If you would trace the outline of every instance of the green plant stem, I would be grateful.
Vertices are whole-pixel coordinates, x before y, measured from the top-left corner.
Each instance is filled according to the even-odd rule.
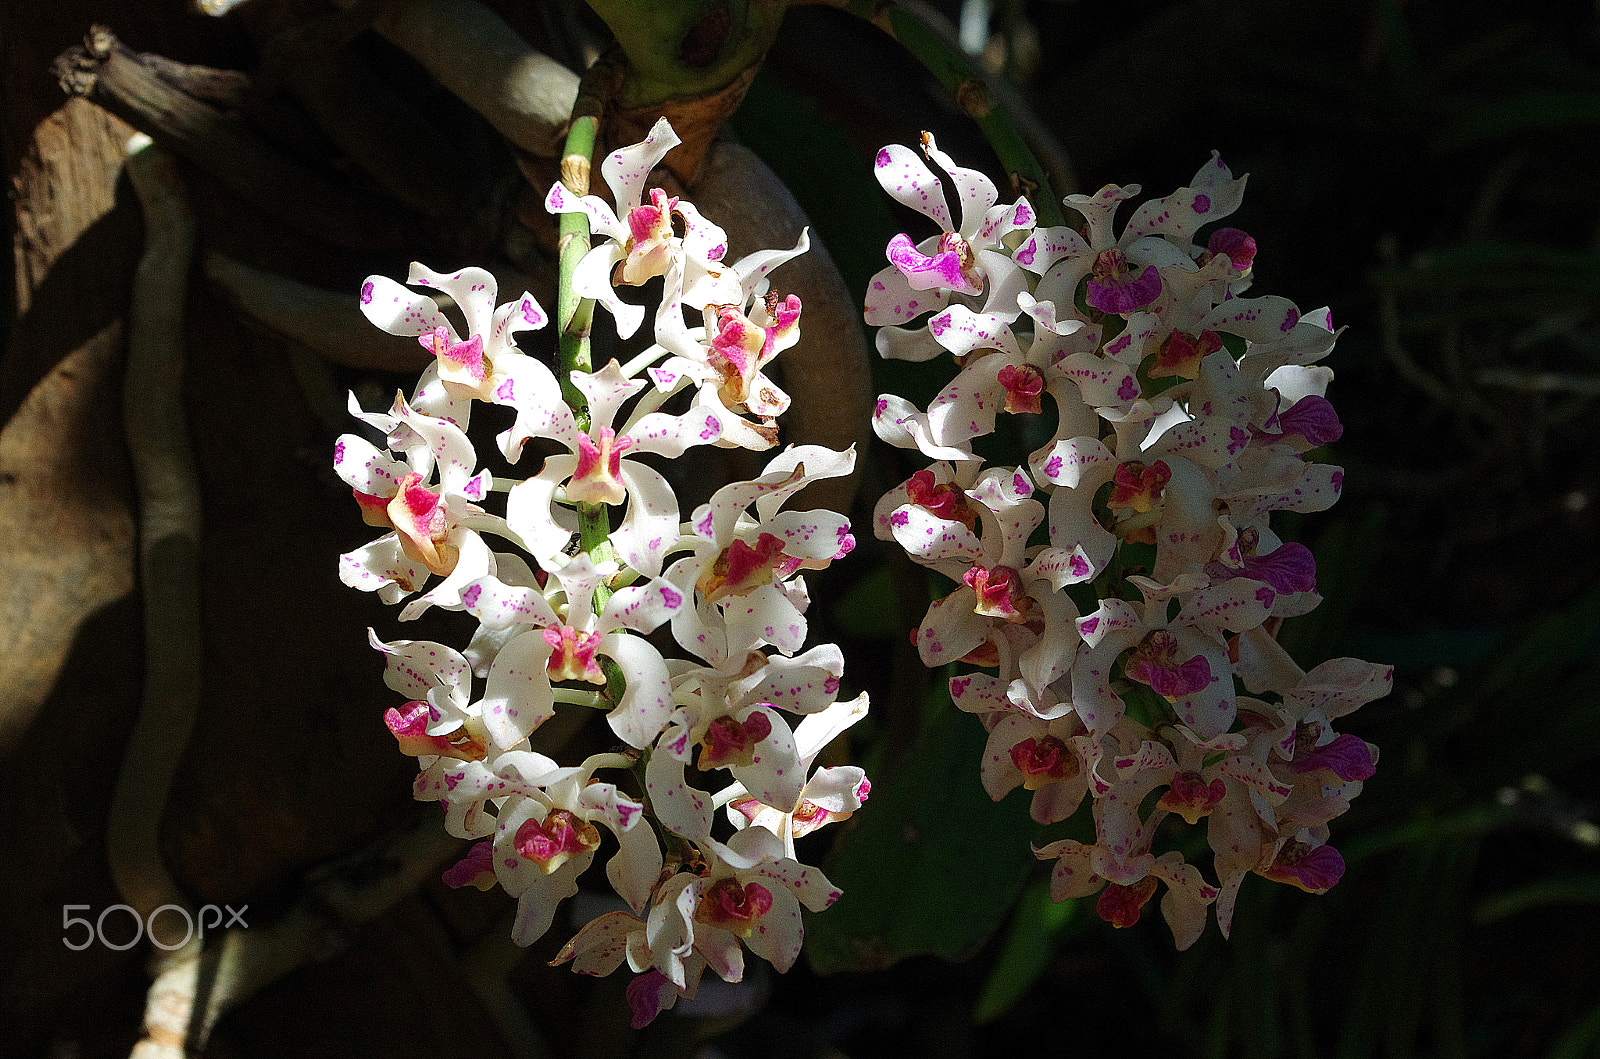
[[[1064,224],[1059,200],[1046,171],[1021,128],[1023,108],[999,80],[974,63],[944,27],[922,5],[881,0],[817,0],[873,23],[900,43],[949,91],[982,131],[1002,163],[1034,205],[1041,227]]]
[[[649,0],[588,0],[590,7],[607,23],[628,59],[629,73],[625,84],[618,89],[624,109],[658,106],[669,101],[704,96],[729,86],[746,70],[761,62],[782,24],[789,0]]]
[[[570,382],[571,371],[592,372],[589,345],[593,316],[593,300],[581,297],[572,286],[575,270],[590,248],[590,232],[587,215],[579,211],[559,215],[557,310],[558,338],[558,374],[564,398],[579,419],[580,429],[588,429],[587,402]],[[579,197],[589,194],[593,157],[601,118],[620,78],[622,57],[611,51],[595,62],[583,76],[573,108],[560,165],[561,182],[567,191]]]
[[[588,431],[590,423],[586,400],[571,381],[572,372],[592,372],[589,338],[593,319],[593,300],[579,296],[572,283],[575,270],[589,249],[590,230],[586,213],[576,211],[559,215],[557,317],[560,327],[558,342],[558,375],[564,398],[573,410],[579,429]],[[589,193],[592,160],[600,121],[620,73],[621,57],[614,52],[602,57],[586,72],[580,84],[561,162],[561,181],[566,190],[580,197]],[[598,561],[609,557],[610,518],[605,505],[578,504],[580,546]],[[603,590],[595,605],[602,607],[609,592]]]
[[[586,214],[577,211],[561,214],[559,220],[557,313],[560,330],[558,338],[558,375],[564,399],[580,418],[580,429],[588,429],[586,400],[571,382],[571,371],[592,371],[589,343],[593,317],[593,300],[579,296],[573,285],[573,277],[578,265],[589,250],[590,231]],[[590,161],[598,128],[598,115],[574,115],[561,165],[562,183],[573,194],[581,196],[588,194]],[[587,96],[580,91],[580,106]]]

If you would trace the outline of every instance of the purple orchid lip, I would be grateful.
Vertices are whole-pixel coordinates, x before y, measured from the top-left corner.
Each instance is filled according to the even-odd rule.
[[[1372,754],[1363,740],[1352,734],[1345,732],[1326,745],[1296,756],[1289,764],[1290,770],[1296,773],[1304,773],[1320,769],[1330,770],[1343,781],[1364,781],[1376,773]]]
[[[1300,435],[1314,448],[1340,440],[1343,434],[1343,427],[1331,403],[1321,396],[1307,395],[1277,416],[1278,424],[1284,435]]]
[[[1278,593],[1312,592],[1316,586],[1315,559],[1308,548],[1296,542],[1287,542],[1266,556],[1245,556],[1240,567],[1230,567],[1220,562],[1207,563],[1203,571],[1215,581],[1243,577],[1264,582]]]
[[[1087,282],[1087,301],[1090,306],[1102,312],[1118,315],[1125,315],[1147,307],[1159,297],[1163,288],[1160,272],[1153,266],[1146,266],[1136,275],[1112,275],[1105,278],[1090,277]]]
[[[945,249],[930,257],[919,252],[908,236],[902,233],[892,238],[887,248],[887,258],[906,279],[912,290],[928,290],[943,289],[965,294],[978,294],[982,289],[968,280],[962,269],[962,255],[957,249]]]

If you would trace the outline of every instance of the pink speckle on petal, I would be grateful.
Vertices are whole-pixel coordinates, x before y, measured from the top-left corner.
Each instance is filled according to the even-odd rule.
[[[1212,205],[1210,197],[1203,193],[1197,193],[1194,198],[1193,207],[1195,213],[1200,214],[1208,213]]]
[[[363,284],[361,291],[361,303],[365,305],[370,303],[373,297],[374,289],[374,285],[370,280]]]

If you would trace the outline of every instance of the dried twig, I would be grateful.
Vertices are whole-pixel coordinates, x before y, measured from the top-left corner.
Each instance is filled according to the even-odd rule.
[[[340,293],[301,283],[291,278],[253,268],[220,253],[210,252],[203,257],[206,276],[225,291],[236,306],[269,328],[342,365],[373,370],[416,373],[432,359],[416,342],[399,339],[376,329],[360,315],[355,291]]]
[[[239,117],[219,110],[189,92],[191,86],[211,92],[221,83],[237,87],[235,74],[188,66],[129,50],[105,27],[95,27],[82,47],[70,49],[56,60],[55,73],[67,93],[86,96],[151,136],[167,149],[198,164],[229,189],[291,229],[330,244],[351,248],[396,250],[417,244],[418,218],[381,199],[337,186],[272,147]]]
[[[433,815],[419,814],[413,828],[388,842],[360,852],[340,864],[272,924],[229,930],[206,944],[204,951],[191,951],[169,962],[157,977],[148,994],[145,1015],[146,1039],[135,1047],[130,1059],[175,1059],[200,1054],[216,1022],[227,1010],[301,966],[331,958],[344,948],[358,927],[375,919],[410,894],[445,863],[460,854],[462,842],[441,832]]]
[[[475,0],[410,0],[386,5],[374,21],[375,29],[422,64],[437,81],[473,108],[515,146],[541,157],[555,157],[561,150],[567,123],[578,88],[579,76],[529,46],[516,31],[490,9]],[[350,8],[357,0],[336,0],[340,7]]]
[[[187,436],[182,394],[185,289],[196,238],[196,225],[174,162],[141,135],[131,142],[127,169],[146,215],[146,246],[137,269],[129,318],[129,345],[123,394],[124,425],[137,486],[140,563],[145,619],[145,678],[139,718],[127,747],[110,810],[107,842],[112,876],[125,900],[145,918],[160,905],[175,904],[190,911],[187,899],[166,870],[159,851],[160,823],[175,772],[190,736],[199,705],[201,632],[198,563],[200,496],[194,455]]]

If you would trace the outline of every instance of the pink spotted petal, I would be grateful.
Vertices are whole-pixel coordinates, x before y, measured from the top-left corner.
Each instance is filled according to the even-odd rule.
[[[544,203],[546,211],[553,214],[583,212],[588,218],[591,232],[619,244],[625,241],[628,234],[627,227],[618,217],[610,205],[595,195],[575,196],[558,181],[551,186]]]
[[[606,242],[597,245],[580,261],[573,274],[573,288],[579,295],[594,300],[606,308],[613,316],[619,337],[628,339],[637,331],[644,318],[644,307],[625,302],[617,295],[611,283],[612,268],[623,256],[622,248],[615,242]]]
[[[406,336],[418,336],[432,332],[439,326],[450,327],[449,322],[432,298],[418,294],[386,277],[374,275],[364,281],[361,296],[361,309],[364,316],[377,327],[391,334]]]
[[[627,676],[627,684],[621,700],[607,715],[607,721],[616,735],[631,746],[641,749],[650,745],[665,725],[673,709],[672,690],[665,663],[654,647],[639,637],[613,631],[606,635],[598,652],[611,658]]]
[[[648,577],[659,576],[666,550],[676,544],[679,527],[679,512],[676,495],[661,473],[634,461],[623,461],[622,480],[627,489],[629,501],[623,521],[611,538],[619,556],[632,567]]]
[[[924,665],[933,668],[962,658],[984,643],[991,623],[974,612],[976,597],[971,588],[961,588],[931,605],[920,628],[916,632],[916,645]]]
[[[562,948],[553,962],[557,964],[571,961],[574,973],[598,977],[607,976],[621,966],[627,955],[628,936],[635,932],[642,932],[645,924],[627,912],[616,911],[603,914],[588,922]]]
[[[497,443],[508,461],[517,462],[524,445],[531,438],[545,438],[559,442],[570,450],[577,446],[577,427],[570,409],[561,397],[559,385],[553,373],[541,362],[530,357],[503,358],[497,366],[496,382],[490,394],[494,403],[511,407],[516,411],[516,419],[512,426],[497,436]]]
[[[660,118],[642,142],[614,150],[601,162],[601,171],[620,209],[627,209],[639,204],[643,199],[645,182],[651,172],[665,157],[670,150],[682,142],[666,118]]]
[[[599,627],[604,629],[623,628],[642,633],[650,632],[669,620],[684,605],[685,595],[667,580],[655,578],[643,585],[634,585],[615,591],[600,618]]]
[[[890,265],[876,274],[869,282],[865,303],[864,319],[869,326],[882,327],[905,324],[927,312],[943,308],[949,298],[947,292],[914,290],[897,267]],[[883,350],[881,331],[879,352],[900,359],[925,360],[944,352],[930,337],[917,346],[917,355],[909,356],[889,354]],[[929,249],[936,245],[937,239],[927,240]],[[919,330],[919,334],[926,336],[926,332]]]
[[[963,305],[954,305],[928,320],[928,329],[941,346],[958,356],[964,356],[978,349],[997,349],[1014,359],[1020,359],[1022,355],[1017,341],[1006,321],[997,315],[977,313]]]
[[[749,301],[763,285],[769,275],[781,265],[809,251],[809,228],[805,228],[794,246],[787,249],[773,249],[756,251],[742,257],[732,266],[738,278],[743,295],[742,304]]]
[[[912,149],[899,144],[891,144],[880,150],[875,161],[874,172],[879,183],[893,199],[929,217],[943,232],[954,232],[956,228],[950,216],[941,181]]]
[[[765,718],[769,726],[768,734],[757,744],[750,765],[735,765],[731,770],[736,780],[761,802],[777,807],[792,807],[797,804],[805,777],[793,734],[782,717],[772,710],[757,706],[746,715],[749,719],[759,715]]]
[[[454,300],[465,317],[468,335],[481,338],[491,332],[496,301],[497,282],[492,274],[480,267],[472,266],[453,273],[439,273],[417,262],[412,262],[408,276],[407,284],[440,290]]]
[[[957,166],[949,156],[937,148],[934,136],[924,131],[922,137],[923,151],[947,172],[961,208],[961,223],[959,229],[953,229],[969,240],[977,234],[988,211],[998,203],[998,191],[990,178],[982,172]]]
[[[685,764],[668,753],[653,753],[646,767],[646,788],[655,817],[666,830],[692,840],[709,840],[713,814],[710,797],[690,786],[684,776]]]
[[[554,697],[545,667],[552,650],[544,637],[535,630],[516,636],[502,648],[491,667],[481,706],[483,724],[498,748],[508,749],[518,744],[554,714]]]

